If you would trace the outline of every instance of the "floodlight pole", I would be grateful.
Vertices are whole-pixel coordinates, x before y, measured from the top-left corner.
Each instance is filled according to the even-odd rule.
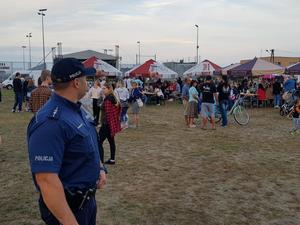
[[[196,55],[197,59],[196,57],[196,62],[198,65],[199,57],[199,26],[196,24],[195,26],[197,30],[197,42],[196,51]]]
[[[25,50],[26,46],[21,46],[23,50],[23,70],[25,70]]]
[[[31,68],[31,44],[30,39],[32,36],[30,32],[28,35],[25,36],[28,38],[29,43],[28,48],[29,46],[29,68]]]
[[[42,19],[42,31],[43,47],[43,55],[44,69],[46,69],[45,54],[45,50],[44,35],[44,25],[43,18],[45,15],[45,13],[44,12],[48,10],[46,9],[39,9],[38,15],[41,15]]]
[[[141,57],[141,45],[140,41],[137,41],[139,54],[138,55],[138,60],[139,58],[138,63],[141,64],[141,59],[140,61]]]

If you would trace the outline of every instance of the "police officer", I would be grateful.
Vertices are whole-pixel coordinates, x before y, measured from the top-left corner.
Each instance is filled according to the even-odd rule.
[[[79,101],[85,94],[87,90],[87,83],[85,75],[91,75],[96,73],[95,69],[91,68],[84,68],[83,64],[77,60],[72,58],[66,58],[56,63],[53,67],[51,76],[55,91],[50,99],[36,114],[29,124],[27,133],[29,156],[30,164],[34,182],[40,194],[39,205],[41,216],[44,221],[47,225],[96,225],[96,208],[95,193],[97,188],[102,188],[106,182],[106,175],[105,170],[100,159],[98,145],[98,136],[92,119],[81,106]]]

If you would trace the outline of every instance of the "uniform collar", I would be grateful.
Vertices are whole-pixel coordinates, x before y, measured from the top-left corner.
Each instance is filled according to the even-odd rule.
[[[66,106],[75,110],[80,110],[81,106],[81,103],[79,102],[75,103],[61,96],[54,92],[52,95],[52,98],[53,100],[65,105]]]

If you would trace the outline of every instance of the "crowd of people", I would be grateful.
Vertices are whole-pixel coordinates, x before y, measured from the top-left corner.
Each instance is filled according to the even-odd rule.
[[[14,113],[19,113],[23,111],[23,104],[25,104],[25,112],[31,112],[36,113],[48,100],[51,97],[52,91],[49,86],[52,84],[51,77],[51,72],[48,70],[43,70],[39,79],[37,88],[33,79],[29,77],[25,79],[21,77],[20,73],[16,73],[16,75],[13,81],[13,89],[15,97],[14,100],[14,104],[11,111]]]
[[[238,81],[230,80],[225,76],[214,79],[210,76],[195,79],[187,78],[183,81],[179,78],[171,81],[162,81],[161,79],[145,81],[143,77],[133,78],[127,77],[112,83],[112,93],[120,107],[120,117],[121,129],[132,128],[138,128],[140,124],[139,113],[144,104],[149,104],[153,103],[159,106],[167,101],[179,100],[183,103],[186,127],[195,128],[195,118],[202,117],[201,129],[206,129],[208,121],[211,123],[211,128],[216,130],[215,121],[215,112],[218,110],[222,118],[222,127],[228,126],[227,112],[233,105],[239,94],[244,95],[245,106],[269,107],[279,108],[285,100],[285,95],[295,90],[300,89],[300,86],[292,76],[286,77],[276,77],[269,79],[264,79],[250,80],[246,79]],[[50,71],[44,70],[39,78],[38,87],[36,87],[34,82],[31,78],[23,79],[18,72],[13,82],[13,88],[15,95],[15,101],[11,112],[21,112],[23,103],[25,103],[25,110],[35,113],[45,104],[50,97],[53,91]],[[101,116],[104,112],[103,105],[105,98],[104,90],[106,82],[105,78],[95,79],[86,96],[92,100],[93,117],[96,126],[101,127]],[[111,152],[114,152],[115,147],[114,140],[108,139],[111,147]],[[130,107],[132,112],[131,125],[129,125],[129,117],[127,112]],[[293,114],[295,119],[297,119],[297,114]],[[102,133],[108,130],[102,129]],[[113,153],[111,159],[114,160]]]
[[[23,80],[18,73],[13,81],[13,88],[15,95],[15,101],[12,109],[13,113],[22,112],[22,106],[25,101],[25,110],[35,113],[28,126],[27,136],[30,165],[35,185],[40,193],[39,206],[42,219],[49,224],[63,224],[70,221],[91,225],[96,223],[96,205],[95,194],[97,188],[102,188],[106,183],[106,169],[103,164],[116,165],[116,149],[115,136],[124,129],[129,127],[136,128],[140,126],[139,114],[142,107],[154,99],[155,104],[159,106],[165,101],[171,101],[178,100],[183,103],[185,123],[188,128],[196,128],[195,119],[201,116],[201,129],[206,130],[208,121],[211,125],[211,129],[216,130],[215,117],[215,111],[218,106],[222,117],[222,127],[228,127],[227,112],[234,104],[239,95],[252,96],[249,104],[257,103],[257,107],[280,107],[285,98],[286,93],[292,92],[300,88],[293,77],[289,77],[284,80],[280,79],[263,79],[255,81],[245,79],[239,82],[229,81],[227,76],[215,79],[211,76],[195,79],[188,78],[169,81],[158,80],[147,82],[142,78],[125,78],[112,83],[108,82],[104,79],[95,79],[92,85],[88,90],[86,76],[95,74],[95,68],[84,68],[83,64],[76,59],[66,58],[56,63],[51,72],[47,70],[42,71],[36,88],[32,79]],[[300,132],[300,99],[295,101],[292,113],[294,126],[292,131],[293,135]],[[90,98],[93,111],[91,116],[81,102],[82,98]],[[109,143],[110,153],[108,160],[104,160],[104,148],[103,144],[106,139]],[[132,112],[132,123],[130,127],[128,112],[130,108]]]
[[[239,82],[229,81],[227,76],[222,76],[222,78],[213,80],[211,76],[207,76],[204,80],[200,79],[194,80],[187,78],[185,79],[185,83],[182,89],[182,95],[184,110],[184,114],[187,127],[192,128],[196,127],[194,120],[200,114],[202,118],[202,123],[201,128],[205,130],[208,119],[210,121],[212,129],[216,129],[215,124],[215,112],[219,109],[222,119],[222,127],[226,127],[228,123],[227,116],[227,111],[231,109],[238,95],[244,95],[244,105],[252,107],[254,104],[258,107],[271,107],[278,108],[287,100],[285,96],[291,94],[289,93],[300,93],[300,85],[293,76],[281,77],[275,77],[271,79],[259,79],[254,81],[245,79]],[[293,110],[291,111],[294,121],[294,126],[291,132],[297,131],[298,132],[300,128],[299,123],[299,114],[296,112],[298,105],[295,96]]]

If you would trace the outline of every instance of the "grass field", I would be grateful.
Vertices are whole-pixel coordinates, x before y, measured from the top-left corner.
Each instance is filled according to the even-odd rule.
[[[182,119],[182,105],[175,103],[169,103],[165,106],[151,106],[143,108],[141,116],[141,127],[137,129],[128,129],[117,136],[117,165],[109,167],[108,184],[105,189],[97,193],[98,209],[98,224],[107,225],[161,225],[165,224],[176,225],[284,225],[300,225],[300,136],[291,136],[288,132],[292,122],[282,117],[273,109],[259,109],[249,110],[251,117],[249,125],[244,127],[236,125],[232,120],[228,128],[224,129],[218,127],[217,131],[185,128]],[[2,140],[0,147],[0,203],[0,225],[42,224],[37,207],[38,195],[35,191],[30,174],[26,144],[26,127],[32,115],[24,112],[14,114],[10,112],[13,98],[12,92],[4,91],[3,101],[0,105],[0,133]],[[108,145],[105,145],[106,159],[109,154]]]

